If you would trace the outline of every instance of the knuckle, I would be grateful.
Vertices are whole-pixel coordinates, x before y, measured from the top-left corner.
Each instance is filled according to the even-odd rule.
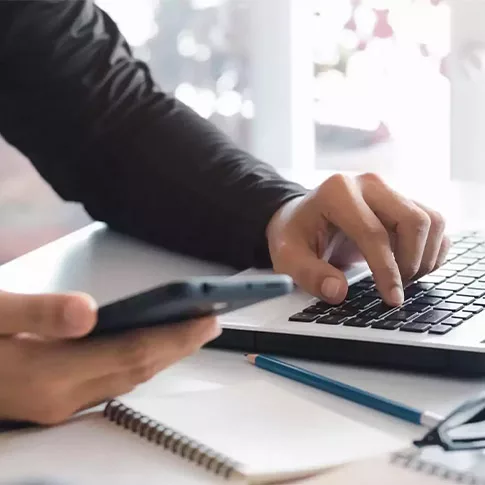
[[[378,224],[374,224],[370,223],[371,224],[365,224],[362,231],[364,239],[369,239],[381,243],[385,243],[389,242],[389,237],[387,232],[384,227]]]
[[[444,232],[445,228],[445,220],[443,216],[438,212],[433,210],[428,212],[428,217],[430,218],[431,226],[437,231],[441,233]]]
[[[366,185],[383,185],[384,183],[381,177],[377,174],[373,172],[365,172],[367,173],[359,174],[358,178],[360,182]]]
[[[430,228],[431,224],[431,220],[429,215],[419,209],[412,208],[408,212],[405,222],[407,227],[411,230],[417,235],[423,235],[427,234]]]
[[[325,185],[327,189],[328,188],[332,189],[333,188],[341,188],[349,185],[350,183],[350,178],[346,175],[339,173],[338,173],[331,176],[326,180],[322,186]]]

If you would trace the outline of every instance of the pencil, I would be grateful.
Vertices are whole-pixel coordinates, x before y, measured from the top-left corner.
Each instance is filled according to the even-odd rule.
[[[422,411],[398,402],[368,392],[323,376],[313,372],[282,361],[276,358],[269,356],[257,354],[247,354],[247,359],[250,363],[258,367],[307,385],[330,393],[353,402],[364,406],[398,418],[405,421],[431,428],[435,427],[443,418],[429,411]]]

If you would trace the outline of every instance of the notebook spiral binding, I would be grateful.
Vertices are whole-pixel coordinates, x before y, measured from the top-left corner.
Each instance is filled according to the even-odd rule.
[[[227,479],[232,478],[234,474],[238,473],[239,467],[238,463],[202,444],[185,436],[174,429],[166,426],[161,423],[133,410],[116,400],[111,400],[106,405],[103,412],[104,416],[117,425],[122,426],[143,438],[170,451],[179,456]]]
[[[420,473],[439,478],[445,481],[466,485],[485,485],[485,480],[477,477],[465,472],[460,472],[449,469],[442,465],[431,463],[419,458],[416,453],[412,451],[404,451],[393,454],[391,460],[392,463],[403,467],[412,469]]]

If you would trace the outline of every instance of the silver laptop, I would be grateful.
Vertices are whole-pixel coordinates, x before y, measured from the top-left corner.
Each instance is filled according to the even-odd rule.
[[[242,309],[220,317],[225,331],[211,346],[247,352],[259,352],[339,362],[436,372],[446,374],[485,374],[485,237],[473,231],[456,235],[445,266],[433,274],[423,278],[406,289],[406,302],[401,308],[391,309],[382,304],[365,265],[356,265],[347,272],[350,288],[346,301],[340,306],[331,306],[299,290],[290,295]],[[237,278],[230,269],[165,252],[106,230],[104,225],[97,223],[0,267],[0,289],[30,293],[75,290],[88,291],[102,305],[178,278],[218,274]]]
[[[308,358],[368,365],[413,369],[450,374],[485,374],[485,237],[476,232],[464,232],[453,236],[453,246],[443,267],[408,286],[405,291],[406,301],[402,307],[391,308],[382,303],[366,265],[355,266],[346,273],[350,288],[345,302],[337,306],[329,305],[300,291],[291,295],[243,309],[223,317],[225,331],[217,345],[262,353],[284,354]]]

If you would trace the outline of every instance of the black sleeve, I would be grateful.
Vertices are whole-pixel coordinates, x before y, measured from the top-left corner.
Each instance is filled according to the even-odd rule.
[[[89,0],[0,0],[0,133],[30,159],[40,173],[64,199],[81,202],[92,217],[105,222],[113,229],[174,250],[241,268],[270,265],[264,232],[270,217],[286,201],[305,192],[304,188],[283,179],[270,167],[235,146],[221,131],[156,86],[146,65],[134,59],[126,42],[111,19]]]

